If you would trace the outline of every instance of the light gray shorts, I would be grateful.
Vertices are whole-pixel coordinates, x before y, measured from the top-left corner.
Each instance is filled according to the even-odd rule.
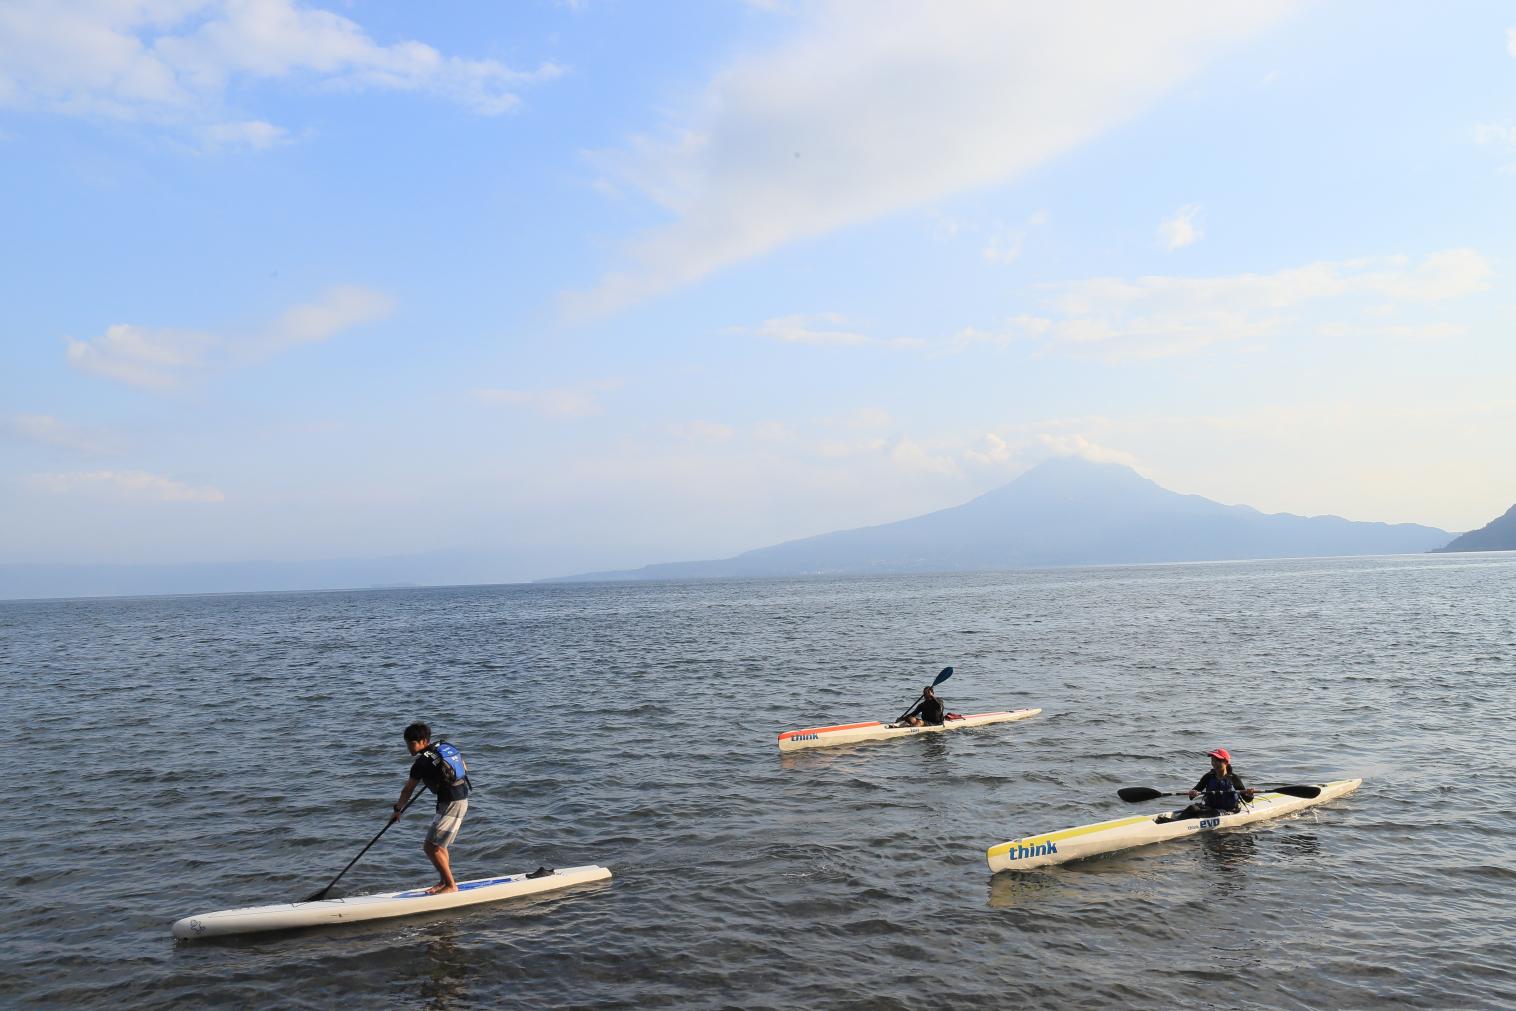
[[[451,801],[437,810],[426,839],[427,843],[441,849],[447,849],[457,835],[468,808],[468,799]]]

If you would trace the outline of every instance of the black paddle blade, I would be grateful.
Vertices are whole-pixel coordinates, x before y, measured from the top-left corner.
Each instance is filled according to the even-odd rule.
[[[1118,789],[1118,796],[1125,802],[1142,802],[1159,798],[1166,794],[1153,788],[1141,787],[1127,787]]]
[[[1322,790],[1320,786],[1298,785],[1275,787],[1266,792],[1272,792],[1305,799],[1313,799],[1321,795]]]
[[[954,671],[954,667],[948,666],[941,671],[932,684],[933,688],[950,678]]]
[[[330,887],[319,890],[304,899],[298,900],[302,903],[320,901],[324,899]]]

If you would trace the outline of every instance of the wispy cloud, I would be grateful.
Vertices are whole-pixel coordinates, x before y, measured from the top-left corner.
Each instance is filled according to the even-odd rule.
[[[1507,30],[1506,36],[1508,53],[1516,58],[1516,27],[1512,27]]]
[[[809,313],[772,318],[752,327],[734,327],[731,332],[751,334],[785,344],[843,347],[877,346],[902,349],[927,347],[928,342],[915,338],[879,338],[868,335],[852,327],[845,315],[833,312]]]
[[[603,414],[605,409],[600,394],[619,388],[622,384],[617,380],[606,380],[579,386],[541,389],[482,388],[473,391],[473,396],[482,403],[527,409],[549,418],[583,418]]]
[[[0,103],[75,115],[166,124],[205,124],[209,142],[265,148],[286,138],[281,128],[257,121],[226,120],[224,108],[228,94],[249,82],[280,81],[340,90],[388,90],[432,93],[486,116],[509,112],[519,104],[518,88],[560,75],[562,69],[547,62],[530,71],[515,70],[496,60],[450,56],[414,39],[381,45],[349,17],[285,0],[13,0],[0,9]]]
[[[1114,5],[1088,0],[1049,5],[1008,4],[995,0],[934,5],[905,0],[833,0],[802,7],[794,37],[774,50],[741,59],[717,74],[685,113],[660,136],[638,136],[622,150],[597,156],[606,170],[668,210],[670,223],[642,235],[625,249],[624,265],[603,277],[593,291],[568,299],[571,310],[604,312],[699,279],[719,269],[790,243],[973,188],[1006,182],[1139,113],[1222,52],[1284,16],[1293,4],[1218,5],[1194,0],[1154,5]]]
[[[1474,126],[1474,138],[1476,143],[1482,145],[1511,146],[1516,144],[1516,125],[1507,124],[1479,123]]]
[[[1325,334],[1338,322],[1314,318],[1301,323],[1298,313],[1330,311],[1360,315],[1353,307],[1365,304],[1426,305],[1459,299],[1488,289],[1494,271],[1482,255],[1467,248],[1434,253],[1413,266],[1405,256],[1315,263],[1270,274],[1245,274],[1204,278],[1153,275],[1136,279],[1098,278],[1043,286],[1050,314],[1017,316],[1004,333],[974,336],[982,340],[1029,340],[1066,351],[1111,360],[1175,355],[1197,351],[1215,344],[1269,336],[1291,323]],[[1359,331],[1393,334],[1398,325],[1404,335],[1447,336],[1454,332],[1442,322],[1357,327]]]
[[[1003,263],[1010,263],[1020,258],[1027,239],[1034,230],[1046,224],[1049,215],[1044,211],[1037,211],[1023,225],[1016,227],[999,227],[993,230],[981,251],[983,258],[992,262]]]
[[[111,324],[101,336],[87,341],[66,337],[67,359],[78,370],[147,390],[164,391],[178,387],[187,379],[213,369],[250,364],[295,345],[325,340],[347,329],[385,317],[393,310],[393,299],[382,293],[355,285],[330,288],[315,302],[293,307],[262,330],[243,335],[220,335],[202,331],[125,324]]]
[[[140,471],[97,470],[85,472],[57,473],[33,475],[27,482],[35,489],[58,495],[90,494],[125,500],[186,503],[220,503],[227,497],[218,489],[208,486],[191,486],[164,476]]]
[[[204,147],[210,150],[227,150],[248,149],[258,151],[268,150],[289,143],[292,139],[290,133],[285,129],[261,120],[249,120],[211,124],[203,130]]]
[[[118,448],[119,440],[105,433],[68,423],[52,415],[36,414],[19,414],[0,421],[0,430],[16,438],[36,444],[87,455],[103,455]]]
[[[1171,216],[1160,222],[1157,231],[1160,242],[1166,250],[1173,251],[1193,244],[1199,240],[1204,234],[1197,220],[1202,208],[1196,204],[1190,204],[1182,207]]]

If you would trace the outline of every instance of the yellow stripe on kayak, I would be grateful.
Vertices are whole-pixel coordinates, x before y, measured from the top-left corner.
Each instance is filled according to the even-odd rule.
[[[1144,821],[1149,821],[1155,816],[1150,814],[1092,824],[1041,835],[1011,841],[994,846],[987,851],[988,858],[994,858],[1019,848],[1029,848],[1038,844],[1055,843],[1068,839],[1096,832],[1134,825]],[[1255,794],[1254,801],[1272,798],[1282,798],[1288,796],[1277,792]]]

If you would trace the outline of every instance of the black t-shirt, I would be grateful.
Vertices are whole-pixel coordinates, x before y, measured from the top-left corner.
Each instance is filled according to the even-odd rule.
[[[439,807],[445,803],[465,799],[469,796],[470,788],[466,778],[456,783],[449,784],[443,772],[441,759],[437,756],[434,748],[430,747],[417,755],[410,769],[409,778],[420,781],[436,795]]]
[[[924,723],[932,725],[942,725],[944,721],[944,703],[939,699],[935,697],[922,699],[914,709],[907,715],[907,719],[914,716],[920,716]]]

